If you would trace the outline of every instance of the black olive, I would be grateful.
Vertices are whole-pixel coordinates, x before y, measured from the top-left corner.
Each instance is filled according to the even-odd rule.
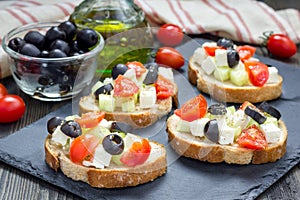
[[[64,31],[66,35],[66,39],[67,41],[71,41],[75,36],[77,32],[77,28],[76,24],[70,21],[66,21],[61,23],[58,25],[58,29],[59,28],[63,31]]]
[[[158,77],[158,67],[157,63],[147,63],[146,65],[145,63],[145,68],[148,69],[147,75],[146,76],[143,82],[143,83],[147,85],[152,84],[154,84],[156,81]]]
[[[107,152],[112,155],[118,155],[122,153],[124,149],[124,142],[122,138],[119,135],[115,134],[110,134],[106,136],[103,139],[102,143],[105,150]]]
[[[50,51],[48,57],[51,58],[62,58],[67,57],[67,54],[61,50],[59,49],[54,49]]]
[[[96,31],[90,28],[86,28],[77,32],[77,36],[76,39],[78,43],[78,46],[82,49],[89,48],[97,44],[98,40],[99,39],[97,34]]]
[[[65,122],[61,125],[61,131],[65,134],[70,137],[75,138],[81,135],[82,134],[82,130],[80,124],[72,120],[70,120]]]
[[[25,43],[20,49],[19,52],[24,55],[35,57],[39,57],[41,52],[40,51],[35,45],[29,43]]]
[[[270,105],[266,102],[263,102],[257,107],[261,110],[267,113],[276,118],[277,118],[278,121],[281,117],[281,114],[277,109]]]
[[[59,39],[64,40],[66,39],[66,35],[64,31],[59,28],[55,26],[52,27],[47,31],[45,35],[45,39],[49,46],[54,40]]]
[[[216,119],[214,119],[209,121],[205,124],[204,129],[204,135],[211,141],[215,143],[218,143],[219,139],[219,132],[218,123]]]
[[[260,110],[256,108],[251,106],[247,106],[244,111],[245,113],[246,114],[256,121],[257,123],[261,124],[265,122],[267,118],[266,118],[262,112],[260,112]]]
[[[64,121],[64,119],[60,117],[53,117],[47,121],[47,129],[48,133],[52,134],[55,130],[57,127],[57,126],[61,125]]]
[[[96,98],[97,100],[99,95],[100,94],[110,94],[113,89],[114,89],[112,84],[111,83],[107,83],[109,84],[106,84],[97,89],[94,93],[94,94]]]
[[[225,115],[227,112],[226,106],[224,104],[218,103],[216,104],[212,104],[214,105],[209,106],[207,112],[208,112],[213,115]]]
[[[24,40],[28,43],[30,43],[34,45],[41,50],[43,49],[45,41],[45,37],[44,35],[37,31],[32,31],[28,32],[24,37]]]
[[[228,49],[227,52],[227,62],[229,67],[231,68],[237,65],[238,64],[240,59],[239,54],[235,49]]]
[[[217,45],[225,48],[233,48],[234,44],[232,40],[226,38],[222,38],[217,41]]]
[[[70,50],[70,48],[67,42],[64,41],[60,39],[56,39],[58,40],[55,40],[50,44],[49,51],[56,49],[60,49],[62,51],[66,54],[68,54]]]
[[[112,78],[115,79],[120,75],[122,75],[128,70],[128,66],[127,66],[124,64],[116,64],[112,69]]]
[[[11,39],[8,44],[8,47],[17,52],[19,52],[20,48],[26,43],[24,39],[23,41],[23,39],[19,37],[14,37],[16,38]]]

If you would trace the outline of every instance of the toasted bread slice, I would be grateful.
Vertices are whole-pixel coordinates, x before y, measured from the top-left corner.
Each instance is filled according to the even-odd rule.
[[[103,169],[99,169],[92,167],[88,167],[76,164],[71,161],[60,146],[55,144],[51,142],[51,135],[48,135],[44,143],[45,153],[45,159],[47,164],[56,171],[59,169],[68,177],[76,181],[82,181],[87,183],[93,187],[104,188],[118,188],[125,187],[134,186],[152,181],[162,175],[165,174],[167,169],[166,152],[165,148],[160,144],[153,141],[150,142],[151,148],[151,152],[149,157],[146,162],[141,165],[134,167],[129,167],[119,166],[115,165],[108,168]]]
[[[282,90],[282,86],[283,78],[279,74],[279,81],[275,83],[267,83],[262,87],[256,87],[251,85],[245,86],[237,86],[228,81],[221,82],[215,79],[214,77],[206,75],[199,64],[197,64],[192,56],[189,61],[188,70],[188,78],[190,82],[194,85],[196,85],[199,90],[210,95],[214,99],[218,101],[224,102],[241,103],[248,101],[254,103],[266,101],[276,99],[281,96]]]
[[[282,134],[279,141],[274,144],[269,144],[267,148],[260,150],[255,150],[241,147],[236,144],[232,145],[222,145],[210,142],[208,139],[193,136],[191,133],[185,132],[178,132],[176,128],[180,118],[175,114],[168,118],[167,123],[167,130],[169,138],[170,143],[172,147],[178,154],[195,159],[202,161],[206,161],[211,163],[215,163],[224,162],[231,164],[259,164],[271,162],[274,162],[279,159],[285,154],[286,150],[286,146],[287,138],[288,134],[287,129],[283,121],[279,119],[279,126],[282,131]]]
[[[161,118],[166,115],[172,110],[173,102],[176,107],[178,104],[178,89],[179,88],[175,87],[175,95],[171,97],[164,99],[157,100],[156,104],[152,108],[146,109],[139,108],[137,104],[135,112],[122,112],[121,110],[112,112],[105,112],[105,119],[112,121],[118,121],[126,123],[133,127],[138,128],[142,128],[151,125]],[[84,113],[92,111],[99,111],[99,103],[92,93],[91,95],[82,97],[79,103],[79,112]]]

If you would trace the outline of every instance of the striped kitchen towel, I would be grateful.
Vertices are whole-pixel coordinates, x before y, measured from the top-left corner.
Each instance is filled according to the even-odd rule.
[[[26,0],[18,0],[14,1],[0,1],[0,42],[2,41],[2,37],[12,29],[19,26],[29,23],[36,22],[45,22],[63,20],[67,18],[73,11],[76,5],[77,5],[82,1],[80,0]],[[1,46],[0,51],[0,79],[8,76],[11,74],[9,68],[6,57],[6,55]]]
[[[298,10],[294,9],[287,9],[276,11],[269,6],[262,2],[251,0],[163,0],[135,0],[136,4],[143,9],[147,16],[150,23],[158,26],[165,23],[171,23],[179,25],[188,34],[193,34],[210,33],[217,36],[230,38],[237,41],[255,44],[261,44],[263,40],[259,37],[265,32],[272,31],[275,33],[282,33],[288,35],[295,43],[300,43],[300,14]]]

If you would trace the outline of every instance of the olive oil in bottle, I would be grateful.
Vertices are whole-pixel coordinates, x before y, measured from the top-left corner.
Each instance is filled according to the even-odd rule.
[[[119,63],[125,64],[130,61],[139,61],[143,63],[147,62],[151,58],[150,55],[153,45],[153,39],[150,27],[142,10],[135,5],[132,0],[85,0],[76,7],[70,18],[71,21],[75,22],[79,28],[85,28],[87,27],[92,28],[102,34],[105,40],[105,46],[98,58],[98,67],[95,75],[102,77],[102,78],[111,76],[111,70],[113,66]]]

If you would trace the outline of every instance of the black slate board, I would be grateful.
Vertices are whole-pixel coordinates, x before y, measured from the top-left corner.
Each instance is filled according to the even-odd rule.
[[[168,145],[164,119],[156,123],[153,127],[142,130],[132,130],[166,145],[168,156],[168,169],[167,174],[150,183],[135,187],[120,189],[99,189],[93,188],[84,183],[73,181],[67,178],[60,172],[57,173],[47,166],[44,160],[44,152],[43,143],[46,136],[46,123],[48,119],[54,116],[65,116],[76,112],[76,99],[60,109],[49,114],[43,118],[11,135],[5,136],[6,133],[1,131],[2,138],[0,138],[0,160],[27,173],[44,180],[52,184],[86,199],[123,199],[127,200],[154,199],[244,199],[254,199],[274,183],[300,161],[300,135],[298,126],[300,114],[300,91],[297,80],[300,75],[300,68],[296,68],[268,58],[259,58],[264,62],[277,66],[281,74],[285,77],[283,85],[283,93],[282,98],[269,102],[280,110],[289,132],[286,155],[277,162],[259,165],[248,165],[244,166],[234,165],[229,165],[224,163],[212,164],[198,161],[187,158],[179,157]],[[182,103],[199,93],[194,87],[190,85],[186,79],[186,67],[175,73],[175,79],[179,86],[179,101]],[[190,55],[199,44],[194,42],[193,44],[187,44],[179,50],[183,50],[186,57]],[[212,103],[207,95],[208,103]]]

